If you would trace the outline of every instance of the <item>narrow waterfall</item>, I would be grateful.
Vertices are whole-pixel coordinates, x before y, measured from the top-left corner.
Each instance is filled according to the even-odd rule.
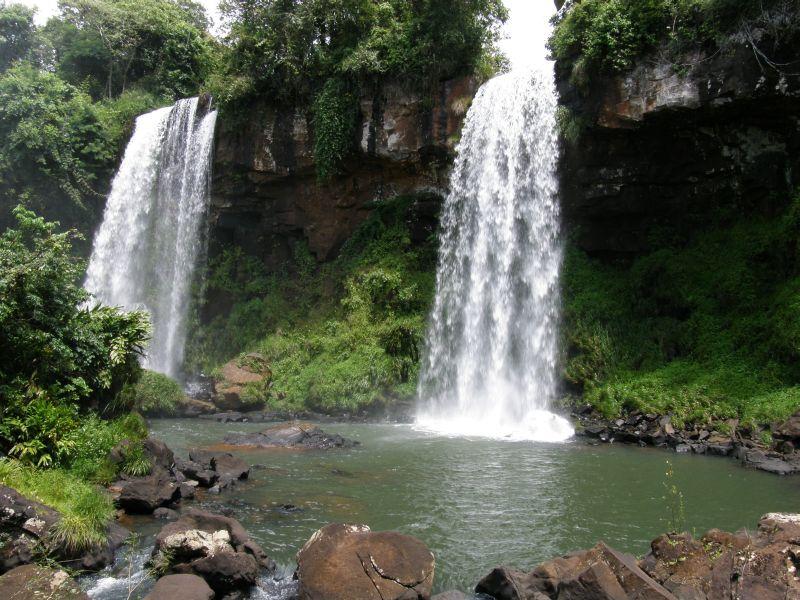
[[[128,309],[144,309],[150,312],[153,330],[145,361],[145,367],[176,377],[180,375],[185,343],[187,314],[195,269],[203,248],[203,225],[209,205],[210,175],[216,112],[201,109],[198,98],[179,100],[174,106],[160,109],[139,117],[119,169],[114,179],[101,226],[95,236],[85,287],[99,302]]]
[[[562,260],[557,176],[558,144],[555,115],[557,104],[552,64],[547,60],[543,40],[539,40],[541,58],[491,80],[481,87],[468,113],[441,219],[436,298],[432,310],[420,377],[418,424],[424,428],[452,434],[558,441],[573,433],[568,421],[547,411],[557,391],[559,300],[559,273]]]

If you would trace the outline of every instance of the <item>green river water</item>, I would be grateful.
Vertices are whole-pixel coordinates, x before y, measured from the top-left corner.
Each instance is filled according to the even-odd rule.
[[[470,590],[481,577],[499,563],[528,569],[545,560],[573,550],[587,548],[602,540],[621,550],[640,556],[647,552],[650,540],[669,528],[668,503],[664,500],[666,460],[674,466],[673,482],[684,496],[686,527],[699,533],[713,527],[731,530],[754,526],[763,512],[800,510],[800,478],[785,478],[745,469],[729,459],[680,455],[661,450],[614,445],[590,446],[578,441],[556,444],[440,437],[416,431],[409,425],[329,424],[322,428],[362,442],[357,448],[324,451],[232,450],[255,467],[247,481],[220,495],[201,497],[195,504],[214,511],[227,506],[266,552],[288,571],[293,566],[294,555],[315,530],[330,522],[366,523],[374,530],[396,530],[421,538],[436,555],[435,591],[450,589]],[[231,431],[258,431],[266,424],[231,424],[181,419],[152,421],[152,434],[166,442],[181,457],[191,448],[213,446]],[[152,535],[160,525],[143,518],[134,523],[143,532],[142,547],[149,551]],[[287,503],[301,508],[300,513],[282,510]],[[96,598],[118,597],[97,589]]]

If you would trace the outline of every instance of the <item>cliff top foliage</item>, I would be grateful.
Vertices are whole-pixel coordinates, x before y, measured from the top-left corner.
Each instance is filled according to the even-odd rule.
[[[222,102],[263,93],[274,100],[306,102],[318,92],[327,80],[338,77],[357,82],[372,82],[387,77],[403,79],[410,83],[425,84],[463,74],[473,73],[482,61],[491,60],[500,25],[506,18],[507,12],[501,0],[309,0],[301,2],[290,0],[224,0],[220,7],[232,26],[226,40],[225,67],[218,83],[211,87]]]
[[[19,4],[0,2],[0,197],[0,228],[14,225],[10,210],[20,202],[44,215],[90,232],[99,218],[110,177],[137,115],[173,101],[177,97],[195,95],[214,68],[217,44],[206,31],[208,23],[202,6],[191,0],[60,0],[60,13],[42,27],[35,27],[33,10]]]
[[[556,18],[554,32],[550,40],[550,48],[561,67],[569,69],[573,83],[584,88],[592,76],[629,72],[638,58],[658,50],[664,61],[673,62],[689,50],[704,49],[712,52],[723,49],[732,42],[745,42],[751,45],[765,68],[781,67],[769,55],[782,56],[787,51],[791,56],[786,60],[796,60],[790,45],[800,32],[800,13],[794,0],[576,0],[566,5]],[[678,68],[690,65],[675,64]]]
[[[231,25],[221,56],[221,67],[209,80],[208,87],[225,114],[242,114],[254,99],[264,97],[273,102],[310,107],[314,118],[315,156],[318,177],[325,179],[337,173],[343,157],[354,148],[359,94],[362,87],[377,85],[388,79],[402,81],[409,88],[430,91],[439,81],[460,75],[478,73],[488,74],[502,68],[503,60],[495,48],[500,26],[508,14],[501,0],[303,0],[224,0],[220,7]]]

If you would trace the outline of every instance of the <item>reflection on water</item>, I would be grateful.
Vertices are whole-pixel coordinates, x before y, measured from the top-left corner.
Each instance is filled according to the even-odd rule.
[[[375,530],[396,530],[419,537],[431,548],[437,559],[435,590],[469,589],[498,563],[527,569],[549,558],[602,541],[639,556],[647,552],[649,541],[665,529],[664,473],[666,458],[674,464],[675,482],[684,494],[688,528],[701,532],[712,527],[734,530],[753,525],[764,512],[795,510],[800,499],[800,481],[747,470],[726,459],[676,455],[657,450],[615,446],[587,446],[577,442],[555,445],[431,436],[401,425],[325,425],[325,429],[361,441],[359,448],[328,451],[274,452],[265,449],[236,452],[254,467],[249,480],[221,496],[206,496],[197,502],[207,510],[232,512],[273,559],[291,572],[295,554],[312,533],[329,522],[365,523]],[[152,431],[183,457],[189,447],[213,445],[231,431],[255,431],[265,427],[257,424],[228,424],[191,420],[163,420],[152,422]],[[263,582],[257,598],[285,598],[287,581],[281,583]],[[149,550],[158,525],[148,524],[140,545]],[[127,596],[97,594],[97,598],[118,598]]]

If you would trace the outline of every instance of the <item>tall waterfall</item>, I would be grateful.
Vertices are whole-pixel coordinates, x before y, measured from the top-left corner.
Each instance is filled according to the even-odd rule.
[[[436,296],[431,316],[419,384],[420,409],[416,420],[421,427],[446,433],[554,441],[568,438],[573,432],[567,421],[547,411],[557,389],[559,302],[559,273],[562,260],[557,177],[558,141],[555,118],[557,104],[552,64],[546,60],[542,43],[541,60],[490,80],[479,91],[467,115],[441,220]]]
[[[216,112],[200,109],[198,98],[191,98],[141,116],[137,119],[135,129],[113,182],[101,225],[95,237],[85,287],[99,302],[128,309],[146,309],[151,315],[153,330],[145,361],[145,367],[173,376],[179,376],[183,360],[187,315],[195,267],[202,252],[203,224],[209,205],[210,173]]]

